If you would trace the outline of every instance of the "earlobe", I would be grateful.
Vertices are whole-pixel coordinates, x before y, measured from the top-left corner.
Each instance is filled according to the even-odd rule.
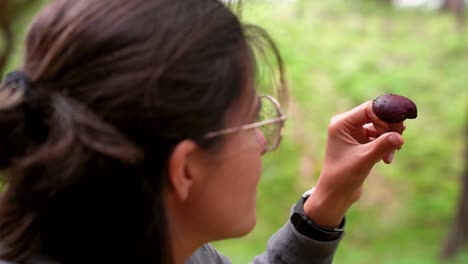
[[[194,153],[197,148],[197,144],[191,140],[184,140],[177,144],[170,156],[168,166],[168,175],[170,184],[175,195],[178,199],[183,200],[187,200],[189,196],[191,188],[194,182],[194,176],[192,172],[189,168],[190,162],[190,158]]]

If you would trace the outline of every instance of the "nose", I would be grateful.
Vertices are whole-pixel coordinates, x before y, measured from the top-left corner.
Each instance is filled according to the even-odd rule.
[[[262,155],[264,155],[267,151],[267,147],[266,149],[267,143],[267,141],[263,133],[260,129],[256,128],[255,129],[256,137],[262,149],[261,154]]]

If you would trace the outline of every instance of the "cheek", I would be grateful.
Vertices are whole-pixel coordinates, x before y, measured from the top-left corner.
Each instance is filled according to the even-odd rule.
[[[225,185],[226,194],[228,192],[232,207],[229,211],[229,217],[237,220],[232,225],[238,225],[239,231],[240,233],[244,234],[252,230],[256,222],[256,207],[257,189],[262,167],[260,155],[257,153],[254,155],[248,155],[245,153],[238,156],[237,159],[236,165],[229,168],[230,179],[225,181],[231,183]]]
[[[205,208],[210,208],[209,210],[217,216],[211,219],[212,222],[206,224],[211,228],[215,228],[217,234],[221,235],[221,238],[244,236],[254,228],[256,221],[256,205],[257,187],[261,174],[261,155],[257,152],[252,152],[242,151],[233,155],[214,166],[210,176],[211,180],[205,186],[203,197]]]
[[[199,218],[200,228],[211,234],[211,239],[220,239],[245,235],[253,229],[256,223],[256,205],[257,187],[262,171],[262,166],[261,157],[263,149],[259,143],[255,130],[248,130],[226,137],[223,146],[218,152],[214,153],[210,156],[206,168],[204,180],[198,187],[195,201],[197,210],[193,213]]]
[[[219,169],[217,174],[213,175],[219,182],[217,185],[219,190],[223,193],[226,200],[230,201],[232,209],[237,208],[237,211],[244,211],[250,208],[254,207],[257,187],[261,174],[262,167],[261,160],[259,155],[238,155],[230,159],[229,164],[226,164]]]

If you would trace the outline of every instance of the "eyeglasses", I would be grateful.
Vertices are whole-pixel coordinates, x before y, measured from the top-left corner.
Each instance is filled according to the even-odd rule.
[[[259,141],[267,151],[273,151],[279,146],[283,132],[283,127],[286,117],[281,109],[279,102],[273,97],[269,95],[263,95],[259,97],[260,108],[257,119],[254,123],[247,124],[242,126],[229,128],[211,132],[205,134],[204,139],[209,139],[223,135],[234,133],[244,130],[256,128],[260,130],[262,138],[259,138]]]

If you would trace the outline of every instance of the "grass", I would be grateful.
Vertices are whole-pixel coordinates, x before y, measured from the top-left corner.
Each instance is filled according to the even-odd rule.
[[[438,256],[443,242],[449,230],[460,191],[459,179],[464,166],[462,156],[464,145],[463,128],[467,120],[468,46],[466,34],[456,32],[452,17],[446,14],[434,13],[421,10],[403,11],[376,4],[372,1],[303,1],[299,4],[284,5],[267,1],[252,1],[244,6],[244,19],[265,27],[277,42],[285,60],[292,96],[288,113],[287,129],[283,144],[277,152],[267,155],[264,162],[264,174],[259,187],[257,228],[246,237],[213,243],[235,263],[247,263],[256,255],[264,251],[269,236],[286,222],[291,204],[296,202],[302,192],[313,186],[321,169],[328,122],[333,115],[344,111],[384,93],[397,93],[410,97],[418,104],[419,119],[408,121],[404,148],[398,152],[392,165],[378,164],[366,183],[364,196],[348,213],[347,233],[336,255],[335,263],[400,263],[440,263]],[[448,264],[468,263],[468,251],[466,250]],[[19,64],[21,47],[19,46],[8,68],[13,69]],[[17,32],[23,32],[30,18],[26,15],[17,24]],[[24,34],[18,34],[19,40]]]

